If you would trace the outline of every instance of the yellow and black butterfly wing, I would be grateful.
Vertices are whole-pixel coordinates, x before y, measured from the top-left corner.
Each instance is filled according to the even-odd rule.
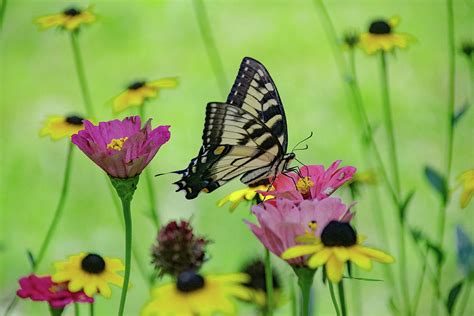
[[[222,103],[209,103],[207,107],[205,125],[203,133],[203,144],[197,157],[192,160],[187,168],[175,173],[182,174],[182,179],[176,182],[178,189],[186,191],[186,198],[190,199],[195,198],[201,191],[211,192],[227,182],[243,174],[251,173],[248,184],[268,177],[276,158],[282,155],[282,148],[277,139],[272,134],[269,128],[258,119],[241,108],[233,105]]]

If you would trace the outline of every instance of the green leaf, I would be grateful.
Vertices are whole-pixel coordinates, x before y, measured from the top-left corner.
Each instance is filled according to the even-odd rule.
[[[389,301],[389,305],[390,309],[391,310],[393,315],[399,315],[401,314],[399,308],[397,306],[393,297],[390,297]]]
[[[454,284],[449,293],[447,302],[446,303],[447,308],[449,315],[453,315],[452,314],[454,310],[455,303],[457,299],[458,298],[464,283],[464,280],[461,280]]]
[[[446,179],[437,171],[433,168],[429,166],[425,166],[425,175],[427,179],[431,185],[441,196],[444,202],[447,198]]]
[[[428,249],[436,256],[436,258],[438,265],[441,265],[443,263],[444,259],[445,258],[444,253],[440,247],[433,243],[428,241],[427,244]]]
[[[36,263],[33,253],[29,250],[27,250],[27,257],[32,269],[34,269],[34,268],[36,264]]]
[[[424,245],[431,252],[435,255],[438,264],[441,264],[444,260],[445,256],[443,250],[425,234],[419,229],[415,228],[410,228],[410,231],[413,238],[417,244],[421,246]]]
[[[452,125],[455,126],[467,111],[471,105],[466,101],[462,107],[453,115],[452,121]]]
[[[415,193],[415,190],[413,190],[409,192],[400,206],[400,218],[402,222],[404,222],[406,217],[406,211]]]

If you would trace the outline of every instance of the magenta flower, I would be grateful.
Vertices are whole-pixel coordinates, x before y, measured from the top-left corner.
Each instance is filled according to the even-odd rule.
[[[152,130],[151,125],[151,120],[148,120],[142,129],[139,115],[132,117],[128,117],[123,120],[114,120],[106,122],[100,122],[98,126],[93,125],[89,120],[83,120],[84,129],[72,136],[72,142],[76,145],[93,161],[112,177],[117,178],[131,178],[140,174],[153,158],[161,146],[168,141],[170,137],[169,126],[159,126]]]
[[[323,200],[305,200],[300,202],[291,200],[278,198],[271,203],[268,201],[252,207],[252,212],[255,215],[260,226],[254,224],[246,221],[246,223],[255,235],[267,249],[279,257],[286,249],[296,245],[296,237],[303,236],[320,237],[321,232],[327,224],[333,220],[347,222],[351,220],[353,215],[348,207],[338,198],[329,197]],[[304,265],[303,257],[293,259],[287,261],[292,265]]]
[[[352,178],[353,174],[357,171],[355,167],[350,166],[338,168],[341,160],[336,160],[326,171],[323,165],[315,165],[303,166],[299,171],[299,173],[293,172],[278,175],[273,183],[274,190],[266,192],[260,192],[264,195],[268,195],[298,201],[315,199],[320,200],[327,198],[341,186]]]
[[[28,298],[34,301],[45,301],[49,303],[52,308],[61,309],[69,304],[77,302],[86,303],[93,303],[94,299],[88,296],[82,291],[74,293],[70,292],[67,288],[67,283],[55,283],[51,280],[51,276],[40,277],[32,274],[28,276],[21,278],[19,282],[21,288],[17,291],[17,295],[23,299]]]

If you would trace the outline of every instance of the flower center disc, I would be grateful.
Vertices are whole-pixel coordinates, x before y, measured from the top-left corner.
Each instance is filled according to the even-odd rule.
[[[102,273],[105,269],[106,264],[104,260],[100,255],[94,254],[88,254],[88,255],[84,257],[81,263],[81,266],[82,270],[86,271],[86,272],[94,274],[98,274]]]
[[[177,278],[177,289],[182,292],[186,292],[185,293],[194,291],[200,289],[204,287],[204,278],[200,275],[192,271],[189,271],[185,272],[181,272]]]
[[[350,224],[336,221],[331,221],[324,229],[321,235],[321,239],[324,245],[330,247],[338,246],[349,247],[355,245],[357,239],[355,230],[351,226]]]
[[[382,20],[380,20],[372,22],[369,28],[369,32],[373,34],[387,34],[391,33],[391,27],[387,22]]]
[[[71,115],[71,116],[66,117],[66,122],[73,125],[82,125],[83,123],[84,118],[75,115]]]
[[[143,81],[137,81],[139,82],[135,82],[129,85],[128,88],[130,90],[137,90],[143,87],[144,85],[145,87],[145,82]]]
[[[312,181],[310,177],[306,176],[307,177],[300,178],[297,183],[296,186],[299,192],[304,195],[309,193],[310,192],[310,188],[314,186],[314,182]]]
[[[108,149],[111,149],[119,151],[122,150],[124,143],[127,141],[128,137],[122,137],[124,138],[112,139],[111,141],[107,146]]]
[[[75,8],[70,8],[62,12],[66,15],[69,16],[76,16],[82,13],[81,12],[81,11]]]

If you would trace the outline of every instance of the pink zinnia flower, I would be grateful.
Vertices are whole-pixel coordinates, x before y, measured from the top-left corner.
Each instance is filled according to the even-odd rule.
[[[143,128],[141,128],[141,121],[139,116],[128,117],[123,120],[114,120],[106,122],[100,122],[98,126],[93,125],[89,120],[83,120],[84,129],[72,136],[72,142],[76,145],[92,160],[112,177],[117,178],[131,178],[140,174],[153,158],[161,146],[168,141],[170,137],[169,126],[159,126],[152,130],[151,125],[151,120],[148,120]]]
[[[293,172],[278,175],[273,183],[274,190],[266,192],[261,192],[262,195],[271,195],[277,197],[298,201],[315,199],[320,200],[327,198],[341,186],[352,178],[353,174],[357,171],[355,167],[350,166],[338,168],[341,160],[336,160],[326,171],[323,165],[311,165],[300,168],[299,173]]]
[[[17,291],[17,295],[22,298],[29,298],[34,301],[45,301],[49,303],[52,308],[58,309],[63,308],[69,304],[77,302],[93,303],[94,299],[85,295],[84,291],[73,293],[68,290],[66,283],[55,283],[51,280],[51,276],[40,277],[32,274],[31,275],[21,278],[19,282],[21,288]]]
[[[338,198],[329,197],[323,200],[305,200],[300,202],[286,199],[278,198],[272,202],[264,202],[251,208],[254,215],[255,215],[260,226],[254,224],[246,221],[246,223],[255,235],[267,249],[279,257],[288,248],[296,245],[296,237],[303,236],[320,237],[321,232],[328,223],[334,220],[338,221],[349,222],[353,215],[348,207]],[[304,261],[302,257],[287,261],[292,265],[303,265]]]

